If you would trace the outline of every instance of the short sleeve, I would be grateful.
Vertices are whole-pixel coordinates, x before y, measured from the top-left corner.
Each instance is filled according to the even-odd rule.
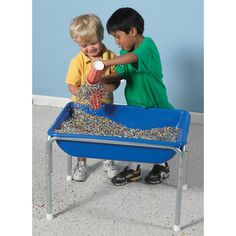
[[[78,62],[74,59],[72,59],[69,66],[66,78],[66,83],[72,85],[76,85],[80,86],[81,84],[81,76],[82,78],[81,69],[80,70],[79,66]]]
[[[138,64],[137,62],[138,68],[135,68],[139,71],[149,71],[150,69],[150,65],[149,67],[148,62],[150,62],[150,49],[148,48],[143,48],[143,50],[140,50],[138,47],[138,50],[135,50],[131,53],[134,53],[138,58]]]
[[[121,78],[126,78],[127,77],[126,74],[127,76],[126,70],[126,66],[128,65],[117,65],[116,67],[115,65],[115,70],[119,75]]]
[[[160,61],[160,58],[159,53],[153,41],[148,39],[146,39],[143,43],[132,52],[133,53],[138,57],[138,70],[141,71],[146,72],[150,72],[150,68],[159,67],[159,63],[155,65],[152,64],[155,62]]]

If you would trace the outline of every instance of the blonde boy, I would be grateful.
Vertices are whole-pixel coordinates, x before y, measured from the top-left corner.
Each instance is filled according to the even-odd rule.
[[[77,94],[78,94],[80,86],[86,83],[86,80],[88,73],[92,67],[93,60],[97,59],[106,60],[113,59],[115,56],[115,54],[106,48],[106,46],[102,43],[104,31],[104,29],[100,20],[99,17],[93,14],[86,14],[84,15],[78,16],[72,19],[70,26],[70,35],[73,40],[79,45],[80,51],[71,61],[69,67],[66,78],[66,82],[68,85],[69,90],[72,94],[71,100],[74,102],[78,102]],[[85,181],[87,169],[86,158],[78,157],[76,167],[74,171],[73,178],[78,181]],[[103,162],[103,169],[107,174],[108,178],[111,178],[117,174],[117,170],[115,168],[114,161],[107,160]],[[102,102],[105,103],[113,103],[113,95],[112,91],[116,89],[119,85],[119,83],[111,83],[106,86],[106,95]],[[108,75],[114,72],[114,67],[110,67],[104,72],[103,76]]]

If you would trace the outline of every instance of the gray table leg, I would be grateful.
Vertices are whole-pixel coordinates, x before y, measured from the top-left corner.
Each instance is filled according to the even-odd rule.
[[[175,219],[175,223],[173,229],[175,232],[179,232],[181,228],[180,225],[181,206],[182,200],[182,193],[183,175],[183,165],[185,160],[184,150],[178,150],[179,159],[179,163],[178,180],[177,195],[176,200],[176,204]]]
[[[53,160],[52,157],[50,159],[49,161],[50,161],[50,167],[52,168],[50,170],[51,171],[51,174],[53,172]],[[53,155],[52,145],[49,147],[49,152],[51,156]],[[51,137],[50,136],[48,136],[48,141],[50,141],[51,140]],[[51,143],[52,144],[52,143]]]
[[[182,188],[183,190],[187,190],[188,186],[187,183],[187,179],[188,163],[189,152],[188,149],[188,145],[186,145],[185,147],[184,145],[183,151],[185,154],[185,156],[183,166],[183,183]]]
[[[48,139],[46,146],[46,176],[47,194],[47,217],[45,217],[49,220],[51,220],[53,219],[52,208],[52,176],[51,178],[52,172],[52,143],[50,139]]]
[[[67,157],[67,178],[66,176],[67,181],[71,181],[72,179],[72,156],[68,154]]]

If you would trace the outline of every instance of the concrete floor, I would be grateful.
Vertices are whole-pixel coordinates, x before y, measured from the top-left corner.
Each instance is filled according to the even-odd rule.
[[[114,186],[102,171],[102,160],[96,159],[88,159],[88,179],[84,182],[66,181],[66,155],[55,143],[53,146],[53,178],[52,182],[53,194],[53,213],[55,217],[52,221],[46,220],[46,184],[45,161],[45,145],[47,138],[47,130],[60,112],[60,108],[33,105],[33,210],[33,235],[51,236],[91,236],[104,236],[108,235],[121,236],[142,236],[147,235],[154,236],[170,236],[174,235],[187,236],[185,235],[199,236],[203,235],[203,132],[203,125],[197,124],[191,124],[190,131],[190,140],[188,156],[188,180],[189,190],[183,191],[182,202],[182,208],[181,219],[182,231],[178,233],[174,233],[172,229],[174,223],[178,162],[178,158],[174,158],[169,161],[171,172],[170,177],[162,183],[157,185],[148,185],[144,183],[143,178],[141,182],[135,183],[131,183],[121,187]],[[149,164],[141,164],[142,177],[144,177],[153,166]],[[123,163],[118,163],[119,168],[123,168]]]

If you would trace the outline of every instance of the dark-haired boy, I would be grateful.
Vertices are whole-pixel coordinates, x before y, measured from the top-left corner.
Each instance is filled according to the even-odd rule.
[[[116,43],[121,49],[120,54],[122,55],[109,60],[103,61],[106,67],[116,65],[114,73],[103,78],[104,83],[118,81],[122,79],[126,79],[125,96],[128,105],[133,106],[139,106],[147,108],[155,107],[162,108],[173,109],[173,107],[168,101],[165,84],[163,84],[162,77],[162,68],[158,50],[155,44],[151,38],[143,36],[144,26],[144,21],[141,15],[136,10],[126,7],[128,8],[121,8],[114,12],[109,19],[106,26],[108,33],[114,37]],[[140,165],[137,163],[129,163],[122,172],[112,178],[112,183],[115,185],[123,185],[129,182],[138,181],[141,179],[141,174]],[[154,164],[153,168],[149,174],[145,178],[145,182],[152,184],[160,183],[161,181],[169,176],[169,167],[167,161],[166,163]]]

